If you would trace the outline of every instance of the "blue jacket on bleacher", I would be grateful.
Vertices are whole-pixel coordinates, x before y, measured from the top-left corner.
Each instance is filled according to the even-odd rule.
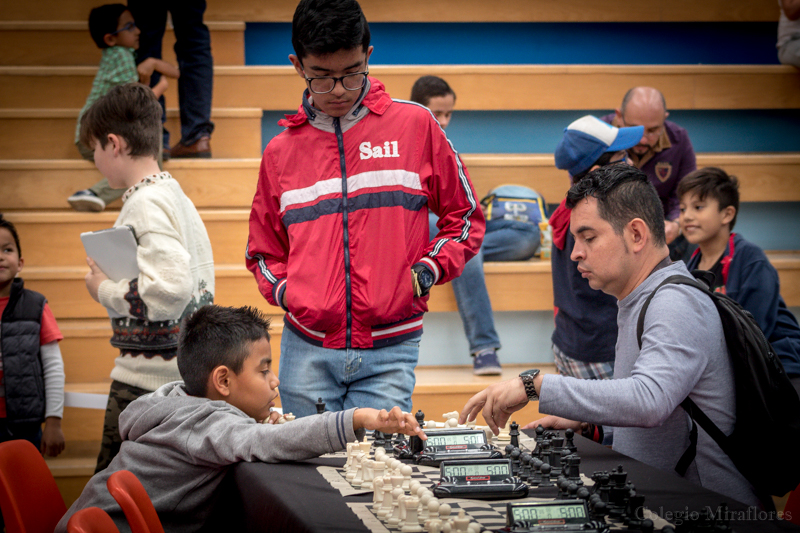
[[[735,233],[732,233],[729,243],[720,261],[725,262],[729,261],[727,268],[723,268],[723,279],[716,279],[715,289],[728,295],[753,315],[781,361],[789,377],[800,377],[800,326],[780,295],[778,271],[772,266],[762,249]],[[687,267],[690,271],[698,267],[702,255],[698,249],[688,263]]]

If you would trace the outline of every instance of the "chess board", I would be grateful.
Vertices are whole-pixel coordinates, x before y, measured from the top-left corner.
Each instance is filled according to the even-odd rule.
[[[451,509],[450,517],[456,517],[462,508],[471,521],[481,525],[481,531],[496,531],[506,526],[506,506],[508,502],[535,501],[551,501],[555,498],[557,491],[556,487],[542,488],[531,487],[529,496],[522,499],[489,501],[449,498],[439,499],[440,503],[450,505]],[[370,489],[355,488],[346,480],[344,468],[325,466],[318,466],[317,470],[323,478],[343,496],[349,496],[372,493]],[[379,519],[372,509],[372,502],[348,502],[347,505],[372,533],[392,533],[388,526]],[[424,486],[429,488],[439,480],[440,474],[439,468],[412,464],[411,481],[416,479]],[[656,531],[667,525],[672,525],[645,508],[643,517],[653,519]],[[613,530],[624,530],[628,528],[623,524],[608,520]],[[581,477],[586,486],[592,486],[594,482],[582,473]],[[344,451],[326,456],[345,458]]]

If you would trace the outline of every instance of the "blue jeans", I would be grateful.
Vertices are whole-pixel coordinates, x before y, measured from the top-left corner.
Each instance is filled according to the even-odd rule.
[[[398,405],[404,412],[411,412],[412,406],[411,397],[415,384],[414,370],[418,361],[420,337],[399,344],[377,349],[331,349],[319,347],[308,343],[288,328],[283,328],[279,371],[281,404],[285,413],[291,412],[298,417],[308,416],[316,413],[315,403],[321,397],[328,411],[339,411],[357,407],[367,407],[389,410]]]
[[[483,268],[483,252],[481,249],[478,254],[466,263],[461,275],[451,281],[459,312],[470,348],[470,353],[476,353],[482,350],[492,348],[497,349],[501,347],[499,337],[495,329],[491,304],[486,286]],[[439,231],[436,225],[438,218],[435,214],[429,212],[429,232],[431,241]]]
[[[213,61],[211,53],[209,30],[203,22],[203,15],[206,8],[206,0],[128,0],[128,6],[140,31],[140,46],[137,52],[137,63],[149,57],[162,58],[162,42],[166,26],[167,12],[171,14],[176,39],[175,50],[180,71],[178,86],[181,129],[181,144],[190,145],[203,136],[213,133],[214,125],[210,120],[212,99],[213,71]],[[160,80],[160,73],[154,72],[151,78],[151,88]],[[164,129],[164,148],[169,147],[169,132]],[[161,96],[160,103],[164,108],[164,100]]]
[[[523,261],[531,259],[540,248],[540,231],[538,226],[533,224],[514,220],[496,219],[487,222],[485,235],[482,247],[485,261]]]

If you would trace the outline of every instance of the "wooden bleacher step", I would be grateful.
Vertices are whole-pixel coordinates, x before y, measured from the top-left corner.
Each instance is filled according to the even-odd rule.
[[[412,84],[418,77],[435,72],[445,78],[457,93],[459,110],[592,110],[617,108],[621,96],[632,86],[643,85],[659,87],[667,97],[670,109],[777,109],[800,108],[797,69],[782,65],[440,65],[402,66],[370,65],[370,72],[384,83],[392,96],[403,99],[408,97]],[[217,66],[214,70],[213,108],[250,107],[268,110],[297,110],[305,84],[294,69],[288,66]],[[34,108],[39,107],[80,108],[88,96],[97,67],[7,67],[0,67],[0,105],[7,108]]]
[[[740,0],[732,3],[727,0],[708,0],[691,4],[689,9],[685,2],[642,2],[635,0],[623,0],[601,5],[594,0],[573,0],[569,2],[532,3],[528,0],[509,0],[499,3],[457,0],[441,0],[437,2],[422,0],[410,0],[400,3],[377,0],[361,0],[361,4],[367,18],[371,22],[620,22],[711,21],[754,21],[773,22],[778,19],[775,3],[768,0]],[[210,2],[205,13],[205,21],[243,20],[250,22],[291,22],[297,3],[295,0],[230,0],[225,2]],[[48,20],[83,20],[97,3],[90,0],[41,0],[37,2],[9,2],[0,13],[0,20],[39,20],[46,16]]]
[[[90,37],[87,20],[90,9],[100,4],[94,3],[79,20],[65,21],[0,21],[0,49],[5,51],[0,58],[0,64],[5,66],[18,65],[79,66],[98,66],[101,56],[101,52]],[[218,65],[244,65],[244,22],[222,22],[212,21],[206,23],[210,31],[214,63]],[[174,53],[175,35],[171,27],[165,33],[162,49],[164,60],[177,66],[177,60]]]
[[[552,311],[553,295],[549,261],[534,260],[521,262],[486,262],[484,266],[487,287],[495,312],[512,311]],[[24,273],[27,287],[46,295],[57,319],[101,319],[105,317],[104,311],[86,292],[84,278],[88,267],[44,267],[26,266]],[[253,276],[242,264],[216,265],[215,298],[216,303],[227,306],[255,305],[269,315],[278,316],[283,314],[280,309],[269,305],[259,293]],[[768,257],[779,272],[782,295],[788,306],[800,306],[800,252],[768,252]],[[457,308],[451,287],[444,285],[434,287],[429,302],[430,312],[456,312]]]
[[[65,199],[74,192],[92,185],[102,177],[92,163],[80,160],[38,160],[0,160],[0,211],[70,209]],[[255,191],[260,163],[259,158],[227,160],[216,158],[200,160],[172,160],[165,163],[165,168],[180,182],[183,189],[198,208],[249,208]],[[697,155],[698,167],[718,166],[739,177],[742,202],[800,201],[800,153],[762,154],[725,153],[721,154],[702,153]],[[548,202],[555,203],[565,195],[569,185],[566,173],[555,168],[552,154],[461,154],[480,198],[498,184],[516,183],[529,186],[540,192]],[[216,135],[212,141],[212,148],[216,149]],[[118,208],[119,203],[110,205],[111,210]]]
[[[42,159],[64,158],[69,159],[80,159],[80,155],[74,143],[75,129],[80,108],[72,109],[0,109],[0,159],[19,158]],[[258,157],[261,152],[261,128],[262,110],[253,108],[212,109],[211,119],[216,123],[211,145],[213,155],[222,158],[237,158]],[[168,109],[166,127],[174,135],[173,144],[180,138],[179,113],[177,109]]]

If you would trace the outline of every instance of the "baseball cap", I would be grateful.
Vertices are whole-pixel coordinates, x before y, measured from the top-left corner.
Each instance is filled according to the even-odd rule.
[[[555,151],[556,168],[569,171],[570,175],[575,176],[589,169],[604,152],[615,152],[633,147],[638,144],[644,134],[644,127],[640,126],[617,128],[591,115],[587,115],[574,121],[564,130],[564,134]]]

